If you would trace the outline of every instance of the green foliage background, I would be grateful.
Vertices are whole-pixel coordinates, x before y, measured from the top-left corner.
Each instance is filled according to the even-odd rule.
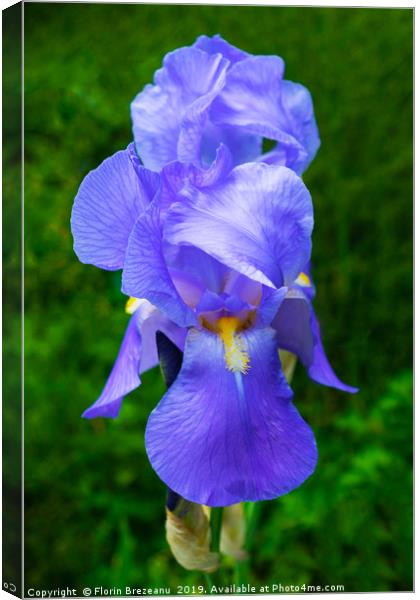
[[[192,43],[197,35],[218,33],[250,53],[277,54],[285,58],[287,78],[304,83],[312,92],[322,141],[320,152],[304,177],[313,197],[316,219],[312,267],[318,291],[316,306],[323,328],[326,349],[339,376],[362,389],[355,397],[313,384],[300,366],[294,380],[297,407],[316,432],[321,457],[315,474],[298,491],[264,505],[256,536],[251,583],[343,585],[347,591],[412,590],[412,14],[410,10],[138,5],[40,4],[25,4],[25,420],[26,587],[138,586],[204,583],[199,574],[184,571],[173,560],[164,541],[164,487],[152,470],[145,454],[143,434],[147,417],[164,391],[158,370],[146,374],[142,388],[128,396],[118,421],[83,421],[79,414],[97,398],[115,357],[127,322],[119,275],[80,264],[73,253],[69,219],[73,199],[84,174],[131,140],[129,102],[150,79],[167,51]]]

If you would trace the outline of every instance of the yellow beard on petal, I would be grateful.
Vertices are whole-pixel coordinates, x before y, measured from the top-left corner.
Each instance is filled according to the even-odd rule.
[[[217,332],[223,342],[225,350],[225,361],[227,369],[234,373],[241,373],[246,374],[250,367],[250,358],[246,346],[245,340],[237,332],[241,325],[240,320],[236,317],[223,317],[217,320]]]

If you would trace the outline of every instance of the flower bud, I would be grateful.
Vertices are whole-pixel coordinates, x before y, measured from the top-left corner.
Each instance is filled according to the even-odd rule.
[[[175,558],[182,567],[189,570],[199,570],[209,573],[215,571],[219,566],[219,554],[210,551],[210,525],[209,520],[210,508],[190,502],[170,490],[168,497],[166,512],[166,535],[168,543]]]

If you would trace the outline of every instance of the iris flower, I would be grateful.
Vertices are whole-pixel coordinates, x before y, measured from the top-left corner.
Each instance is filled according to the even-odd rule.
[[[283,79],[284,62],[279,56],[253,56],[231,45],[218,35],[212,37],[200,36],[192,46],[180,48],[166,55],[161,69],[156,72],[153,85],[148,85],[137,95],[131,107],[134,137],[137,151],[144,165],[151,170],[159,171],[168,163],[176,160],[200,167],[207,167],[213,162],[219,145],[223,143],[230,154],[234,165],[257,160],[289,167],[301,175],[317,152],[320,142],[310,93],[303,85]],[[271,150],[263,153],[263,139],[271,140],[275,144]]]
[[[124,396],[140,384],[140,374],[157,363],[156,331],[162,331],[184,352],[180,374],[149,417],[146,430],[146,448],[152,467],[169,488],[191,502],[213,506],[275,498],[301,485],[313,472],[318,458],[313,432],[292,403],[293,394],[282,372],[278,351],[281,347],[298,355],[315,381],[355,392],[336,378],[325,356],[312,303],[314,291],[308,270],[313,222],[311,195],[300,177],[288,167],[257,162],[242,164],[230,170],[232,155],[221,146],[209,168],[173,161],[158,174],[141,165],[132,144],[127,150],[116,153],[85,178],[76,197],[71,220],[76,252],[81,261],[109,270],[123,269],[123,292],[130,296],[129,311],[133,312],[117,360],[100,398],[84,413],[85,418],[117,416]]]

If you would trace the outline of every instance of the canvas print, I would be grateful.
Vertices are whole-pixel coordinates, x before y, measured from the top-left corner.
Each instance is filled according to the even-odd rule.
[[[9,500],[23,488],[22,539],[16,533],[17,513],[10,513],[3,589],[27,597],[106,597],[412,591],[412,9],[398,9],[144,4],[24,3],[24,66],[23,323],[19,305],[11,301],[9,330],[16,364],[22,339],[24,406],[17,399],[3,410],[11,432],[23,418],[22,474],[8,485]],[[18,152],[9,144],[7,184],[21,167]],[[5,272],[19,277],[14,244],[5,251]],[[10,387],[20,374],[10,369]]]

